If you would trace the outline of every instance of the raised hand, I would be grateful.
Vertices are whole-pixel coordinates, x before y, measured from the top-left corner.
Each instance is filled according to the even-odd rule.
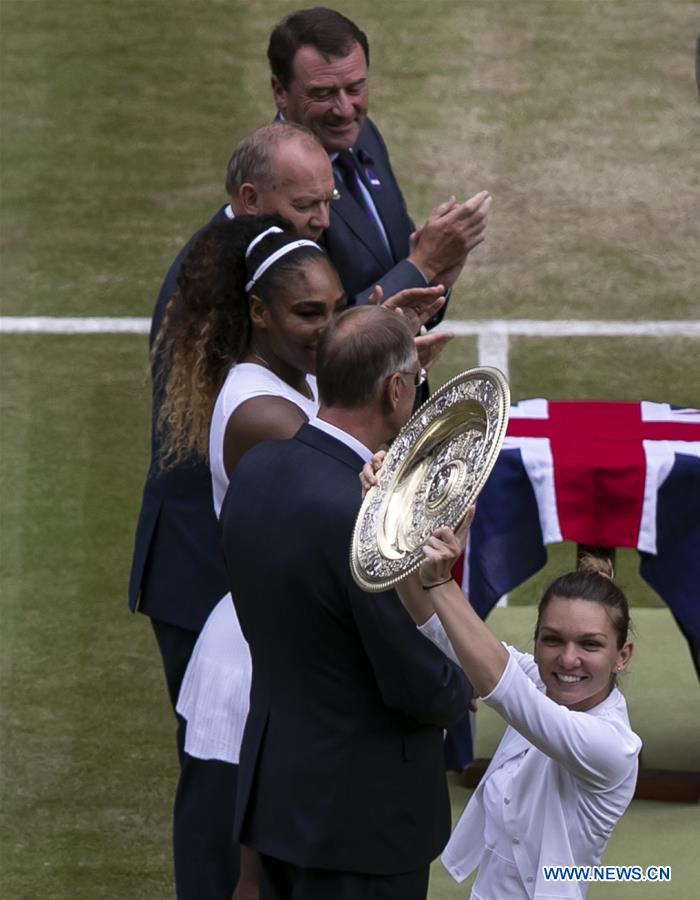
[[[489,212],[493,199],[488,191],[481,191],[463,203],[457,203],[454,197],[435,208],[426,221],[415,233],[408,259],[416,265],[431,283],[442,277],[451,284],[455,281],[470,251],[483,242]]]
[[[452,568],[459,557],[464,551],[469,528],[473,520],[476,508],[473,504],[467,511],[463,520],[455,531],[446,526],[439,527],[429,538],[423,548],[424,560],[421,564],[419,571],[420,580],[423,585],[434,584],[449,579]]]
[[[383,290],[380,285],[376,285],[369,297],[368,303],[376,305],[380,304],[403,315],[412,333],[416,334],[420,330],[421,326],[431,319],[442,307],[445,303],[444,288],[442,284],[420,288],[411,288],[400,291],[383,301]]]
[[[445,346],[455,335],[450,332],[442,332],[436,333],[434,332],[429,334],[420,336],[414,338],[420,366],[428,372],[432,366],[441,354]]]

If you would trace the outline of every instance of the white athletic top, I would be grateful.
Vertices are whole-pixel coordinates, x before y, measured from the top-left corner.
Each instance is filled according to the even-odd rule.
[[[187,721],[185,751],[191,756],[201,759],[213,759],[238,764],[243,731],[248,710],[251,678],[251,660],[248,646],[242,634],[230,593],[223,597],[212,611],[196,643],[185,674],[178,699],[177,710]],[[214,507],[218,518],[229,481],[223,465],[223,443],[228,419],[243,402],[256,396],[272,396],[283,397],[296,405],[311,420],[318,410],[316,379],[307,375],[307,382],[313,394],[313,400],[301,395],[268,369],[254,363],[241,363],[231,368],[215,402],[210,431],[210,460]]]
[[[248,400],[260,396],[273,396],[286,399],[301,409],[308,419],[314,418],[319,408],[315,376],[308,375],[306,379],[313,395],[313,400],[303,396],[267,368],[255,363],[240,363],[231,368],[215,402],[210,428],[209,450],[214,506],[218,518],[229,481],[224,466],[223,456],[224,438],[228,421],[238,407]]]

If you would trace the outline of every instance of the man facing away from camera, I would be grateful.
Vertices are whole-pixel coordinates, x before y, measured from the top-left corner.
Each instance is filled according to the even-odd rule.
[[[425,900],[430,865],[449,837],[450,812],[443,758],[443,730],[465,714],[471,691],[461,671],[419,634],[393,590],[368,595],[355,584],[349,567],[349,547],[362,495],[357,473],[379,447],[392,439],[410,416],[421,371],[411,333],[402,318],[381,307],[365,306],[342,312],[321,338],[316,363],[321,406],[318,418],[303,426],[292,440],[262,443],[245,455],[234,471],[222,512],[223,545],[234,603],[253,659],[250,707],[241,750],[236,811],[237,838],[260,854],[260,900],[323,900],[380,896],[389,900]]]

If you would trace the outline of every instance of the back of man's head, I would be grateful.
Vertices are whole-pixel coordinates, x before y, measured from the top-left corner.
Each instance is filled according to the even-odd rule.
[[[235,197],[243,183],[254,184],[260,190],[272,190],[275,179],[275,157],[281,145],[288,141],[298,141],[312,152],[316,150],[323,151],[322,146],[313,132],[301,125],[290,122],[275,121],[260,127],[243,138],[235,148],[230,158],[227,168],[225,186],[229,197]]]
[[[288,89],[293,79],[293,60],[299,48],[303,46],[312,46],[327,59],[347,56],[357,42],[362,48],[369,66],[369,47],[366,35],[349,19],[336,11],[323,7],[316,7],[293,13],[281,21],[272,32],[268,47],[268,58],[272,75],[276,76],[283,87]]]
[[[375,306],[359,306],[345,311],[336,318],[321,336],[317,351],[317,380],[321,403],[325,408],[356,409],[372,404],[378,397],[387,378],[395,372],[405,371],[415,364],[416,352],[414,340],[404,319],[397,313]]]

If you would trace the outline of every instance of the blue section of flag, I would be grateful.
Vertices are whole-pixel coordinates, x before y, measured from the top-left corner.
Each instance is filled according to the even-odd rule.
[[[689,644],[695,667],[700,678],[700,509],[700,458],[676,452],[674,468],[658,491],[657,504],[657,555],[641,553],[640,575],[668,604]]]
[[[641,553],[640,574],[667,603],[687,633],[700,641],[700,459],[676,452],[674,467],[658,492],[657,505],[657,555]]]
[[[536,498],[518,449],[502,450],[491,474],[477,502],[477,514],[470,533],[468,594],[475,609],[482,618],[486,617],[500,597],[507,593],[537,572],[546,563],[547,555],[543,542]]]

